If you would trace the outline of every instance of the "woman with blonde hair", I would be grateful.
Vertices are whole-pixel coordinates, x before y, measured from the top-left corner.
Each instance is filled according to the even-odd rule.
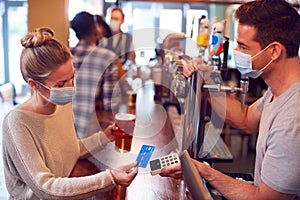
[[[4,171],[7,189],[10,195],[10,199],[82,199],[90,197],[97,193],[112,189],[116,184],[127,186],[131,183],[137,173],[136,163],[132,163],[122,169],[113,169],[87,176],[75,177],[70,178],[71,173],[78,159],[88,157],[92,153],[87,150],[97,151],[103,149],[108,142],[115,140],[113,133],[116,128],[113,124],[103,131],[105,132],[100,131],[87,138],[79,140],[76,136],[71,103],[74,89],[73,78],[74,80],[74,70],[72,60],[72,56],[68,48],[54,38],[54,32],[48,28],[39,28],[24,36],[21,41],[24,48],[20,57],[21,71],[24,79],[31,88],[33,92],[31,97],[25,102],[10,112],[5,118],[3,124],[3,149]]]

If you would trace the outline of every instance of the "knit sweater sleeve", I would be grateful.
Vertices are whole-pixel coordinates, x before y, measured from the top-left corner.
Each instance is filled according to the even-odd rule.
[[[101,172],[91,176],[68,178],[66,174],[69,172],[64,172],[65,168],[69,169],[72,168],[74,159],[70,159],[70,163],[69,165],[65,158],[65,163],[59,167],[52,167],[57,165],[50,160],[49,155],[45,156],[47,149],[41,147],[36,138],[32,134],[28,127],[17,118],[12,115],[5,118],[3,124],[3,148],[4,170],[7,188],[11,196],[17,199],[27,199],[25,197],[30,190],[40,199],[82,199],[87,198],[99,192],[109,190],[114,186],[114,182],[110,173],[110,171]],[[52,146],[55,150],[55,145]]]
[[[96,152],[100,151],[102,149],[106,146],[106,144],[110,142],[106,136],[103,131],[99,131],[90,136],[89,137],[78,140],[80,149],[80,158],[85,158]]]

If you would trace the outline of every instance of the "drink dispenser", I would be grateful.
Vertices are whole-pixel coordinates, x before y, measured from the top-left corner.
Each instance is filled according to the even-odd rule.
[[[221,93],[229,92],[236,93],[240,92],[242,97],[241,102],[241,106],[243,110],[245,101],[245,97],[248,90],[248,78],[244,77],[241,81],[241,87],[233,87],[225,86],[222,80],[222,76],[226,75],[227,69],[228,41],[229,43],[228,38],[224,37],[225,41],[223,42],[224,52],[223,61],[217,62],[219,64],[214,63],[212,67],[213,69],[211,76],[215,82],[214,84],[205,84],[203,80],[203,75],[201,71],[196,72],[190,77],[186,81],[185,85],[189,86],[188,87],[188,91],[184,100],[185,103],[184,108],[183,130],[183,134],[182,150],[189,149],[190,156],[196,159],[202,158],[203,154],[204,155],[202,151],[205,134],[205,127],[207,123],[211,121],[211,113],[208,113],[208,103],[207,94],[220,93],[220,95],[224,97],[224,110],[222,114],[225,116],[225,109],[226,101],[225,94],[221,95]],[[211,106],[213,110],[213,102],[210,102]]]

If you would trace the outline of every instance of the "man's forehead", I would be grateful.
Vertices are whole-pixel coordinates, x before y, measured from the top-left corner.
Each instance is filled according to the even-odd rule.
[[[237,29],[237,36],[240,37],[245,37],[254,39],[255,33],[256,35],[256,30],[254,26],[246,25],[242,24],[238,24]]]
[[[244,44],[255,42],[256,30],[254,26],[245,25],[241,24],[238,24],[237,31],[237,35],[236,40],[237,38],[237,42],[242,43],[246,43]]]
[[[121,12],[122,11],[117,10],[113,10],[115,11],[112,11],[111,15],[114,17],[123,18],[123,16]]]

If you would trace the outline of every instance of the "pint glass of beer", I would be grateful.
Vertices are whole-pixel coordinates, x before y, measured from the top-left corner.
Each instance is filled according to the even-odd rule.
[[[135,126],[135,119],[136,119],[135,115],[128,113],[117,113],[115,116],[115,123],[119,130],[115,131],[115,149],[120,152],[128,152],[131,150],[131,146],[132,142],[133,134]]]

